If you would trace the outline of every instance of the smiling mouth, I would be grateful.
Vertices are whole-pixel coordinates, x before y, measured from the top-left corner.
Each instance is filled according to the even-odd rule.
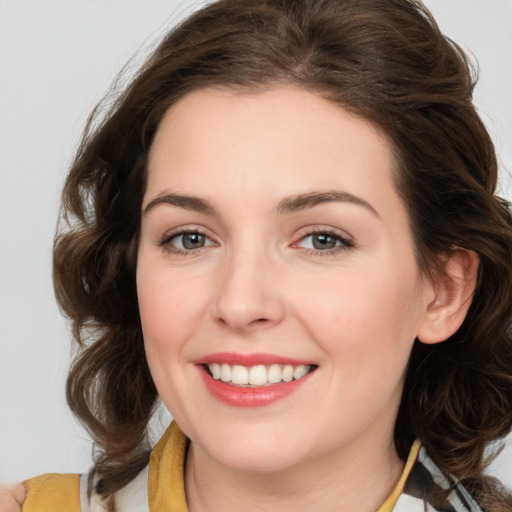
[[[236,365],[232,365],[225,363],[211,363],[202,365],[206,372],[211,377],[216,380],[221,381],[229,385],[240,387],[261,387],[270,386],[281,383],[287,383],[301,379],[316,369],[317,365],[292,365],[288,364],[284,365],[278,364],[248,366]]]

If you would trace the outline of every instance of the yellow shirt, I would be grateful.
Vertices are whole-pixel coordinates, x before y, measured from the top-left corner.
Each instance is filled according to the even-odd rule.
[[[188,512],[185,495],[184,480],[184,469],[188,445],[188,440],[174,421],[152,451],[149,464],[149,471],[142,475],[144,487],[147,487],[147,512]],[[93,498],[92,503],[86,503],[83,487],[88,475],[68,474],[45,474],[29,480],[25,482],[28,492],[25,503],[22,508],[23,512],[95,512],[102,509],[99,497]],[[420,448],[420,442],[415,442],[412,448],[401,477],[392,493],[377,512],[392,512],[403,491],[409,474],[417,458]],[[125,487],[120,493],[129,492]],[[137,507],[137,512],[146,512]],[[124,507],[118,511],[124,512]],[[133,484],[129,483],[127,489]]]

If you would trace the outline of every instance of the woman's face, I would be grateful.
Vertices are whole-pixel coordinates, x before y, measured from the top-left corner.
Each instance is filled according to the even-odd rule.
[[[171,108],[163,118],[151,150],[138,257],[137,286],[147,358],[160,397],[183,430],[204,453],[230,468],[263,471],[284,469],[305,461],[392,445],[392,434],[410,350],[429,304],[435,297],[431,286],[423,280],[415,260],[409,219],[393,183],[393,163],[389,143],[373,126],[312,93],[289,86],[258,93],[238,93],[209,89],[191,93]]]

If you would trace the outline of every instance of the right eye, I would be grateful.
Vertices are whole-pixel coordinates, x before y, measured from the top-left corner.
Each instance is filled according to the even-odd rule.
[[[171,251],[180,254],[186,254],[192,251],[196,251],[209,246],[214,245],[214,242],[207,236],[203,233],[196,231],[182,231],[165,237],[160,243],[160,245]]]

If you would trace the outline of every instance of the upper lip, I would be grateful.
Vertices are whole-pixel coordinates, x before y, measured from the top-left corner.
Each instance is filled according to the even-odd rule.
[[[311,365],[316,364],[309,360],[304,360],[266,353],[247,353],[225,352],[214,353],[200,358],[193,362],[196,364],[209,364],[216,363],[221,364],[223,363],[233,365],[247,366],[266,365],[277,364],[298,366],[301,365]]]

